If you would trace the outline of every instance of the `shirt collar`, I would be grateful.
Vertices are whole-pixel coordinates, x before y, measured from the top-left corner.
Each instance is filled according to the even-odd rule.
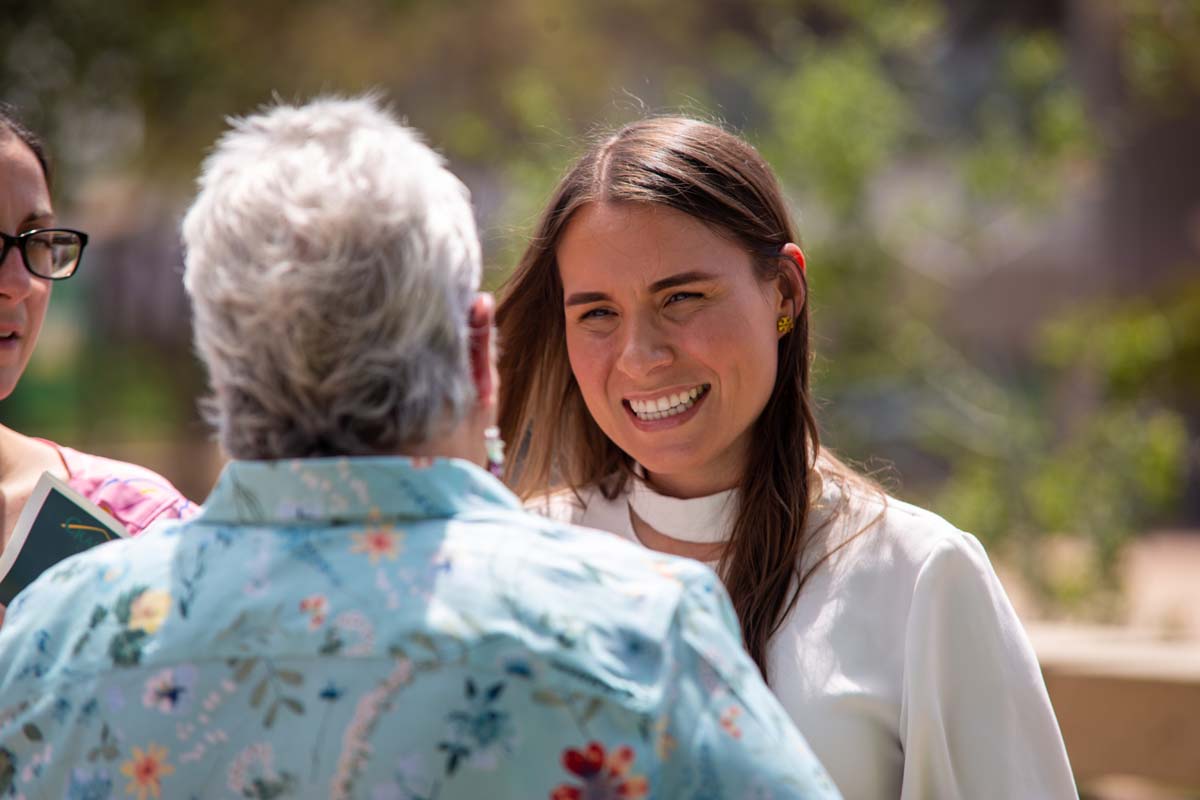
[[[628,496],[628,506],[638,517],[656,531],[678,540],[695,543],[720,543],[730,540],[739,508],[737,488],[701,497],[683,499],[660,494],[646,481],[644,469],[637,464]]]
[[[197,521],[210,524],[286,525],[343,523],[370,520],[447,518],[466,511],[490,508],[521,509],[520,501],[499,480],[475,465],[460,459],[389,457],[351,457],[265,461],[232,461],[224,468]]]

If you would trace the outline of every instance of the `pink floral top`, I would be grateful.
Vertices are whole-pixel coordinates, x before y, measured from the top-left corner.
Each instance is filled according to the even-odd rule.
[[[47,440],[41,440],[57,450],[68,473],[68,484],[110,514],[125,526],[131,535],[137,535],[154,523],[161,520],[189,519],[199,511],[199,506],[188,500],[167,480],[151,470],[132,464],[99,456],[83,453]]]

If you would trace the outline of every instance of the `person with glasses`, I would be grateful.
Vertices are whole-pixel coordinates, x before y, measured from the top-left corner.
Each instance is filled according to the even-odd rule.
[[[0,401],[12,395],[32,355],[45,317],[54,282],[70,278],[77,273],[88,239],[86,233],[59,225],[50,199],[50,170],[45,150],[39,138],[21,124],[11,109],[0,104]],[[134,535],[157,520],[190,517],[195,507],[163,477],[142,467],[81,452],[43,439],[27,436],[0,424],[0,535],[5,546],[27,499],[43,472],[53,473],[116,518]]]

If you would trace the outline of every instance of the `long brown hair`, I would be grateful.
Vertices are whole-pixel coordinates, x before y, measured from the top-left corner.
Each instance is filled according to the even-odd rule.
[[[779,184],[765,161],[750,144],[712,124],[673,116],[637,121],[590,148],[559,183],[515,272],[504,285],[496,317],[503,350],[499,362],[502,392],[499,414],[500,435],[510,444],[508,482],[524,498],[566,486],[576,491],[594,484],[611,500],[626,489],[633,476],[633,460],[608,439],[588,413],[567,357],[561,281],[555,251],[575,211],[591,202],[653,203],[681,211],[732,237],[750,252],[757,278],[764,281],[786,275],[780,264],[782,246],[799,241]],[[795,313],[795,330],[779,339],[777,376],[772,395],[755,425],[749,457],[740,486],[740,507],[718,567],[738,615],[747,649],[765,676],[767,643],[793,605],[808,574],[799,572],[810,499],[820,493],[815,461],[821,450],[810,391],[809,309],[807,301]]]

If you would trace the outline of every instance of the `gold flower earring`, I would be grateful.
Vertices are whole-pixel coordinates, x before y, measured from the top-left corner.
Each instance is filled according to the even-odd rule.
[[[777,331],[781,334],[786,334],[792,331],[795,326],[794,319],[789,315],[779,316],[777,323]]]

